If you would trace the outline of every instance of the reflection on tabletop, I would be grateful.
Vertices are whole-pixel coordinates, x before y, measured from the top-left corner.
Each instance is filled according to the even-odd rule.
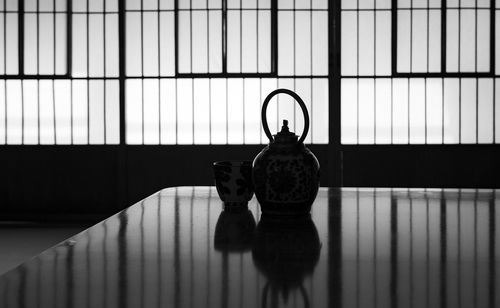
[[[250,201],[246,210],[234,213],[226,213],[214,187],[183,187],[166,189],[71,238],[0,277],[0,307],[225,307],[459,307],[500,307],[499,254],[500,191],[490,190],[355,189],[320,189],[309,220],[278,222],[262,218],[255,198]]]

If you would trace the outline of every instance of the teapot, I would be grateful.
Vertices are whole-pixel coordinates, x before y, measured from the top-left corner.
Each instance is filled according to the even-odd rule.
[[[263,102],[261,116],[264,131],[270,142],[254,159],[252,173],[255,195],[260,205],[263,214],[280,215],[303,215],[308,214],[315,199],[319,188],[320,172],[320,166],[316,156],[303,144],[309,129],[309,115],[303,100],[293,91],[286,89],[277,89],[270,93]],[[288,129],[288,120],[283,120],[283,125],[281,131],[272,136],[268,126],[266,113],[267,107],[272,97],[280,93],[287,94],[293,97],[300,106],[304,117],[304,129],[300,138]]]

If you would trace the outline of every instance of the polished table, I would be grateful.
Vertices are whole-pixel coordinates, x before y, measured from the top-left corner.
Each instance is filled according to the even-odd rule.
[[[51,248],[0,277],[0,308],[25,307],[69,308],[74,307],[326,307],[500,307],[500,226],[500,190],[418,189],[321,188],[312,209],[311,219],[287,219],[261,218],[259,206],[255,198],[249,202],[248,209],[223,211],[223,206],[214,187],[178,187],[165,189]]]

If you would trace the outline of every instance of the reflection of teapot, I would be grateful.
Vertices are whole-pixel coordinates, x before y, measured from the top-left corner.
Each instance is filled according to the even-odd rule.
[[[267,294],[271,291],[271,301],[277,304],[278,298],[278,293],[281,292],[286,303],[289,292],[295,289],[299,290],[303,297],[305,306],[308,307],[309,303],[307,295],[302,285],[303,279],[312,273],[319,259],[321,245],[317,230],[309,214],[307,217],[287,218],[268,216],[263,215],[257,227],[252,252],[254,262],[257,268],[268,278],[268,282],[264,288],[263,293],[263,307],[267,306]]]
[[[249,211],[247,206],[243,206],[240,211],[230,210],[224,210],[220,215],[216,224],[214,239],[214,246],[216,250],[225,252],[238,251],[246,251],[251,249],[256,223],[253,215],[251,211]]]
[[[282,215],[308,214],[315,199],[319,188],[319,163],[314,154],[303,144],[309,128],[309,118],[306,106],[300,97],[292,91],[287,89],[279,89],[270,93],[265,100],[262,107],[262,126],[271,143],[257,155],[253,162],[253,180],[256,198],[259,202],[263,213]],[[300,104],[304,117],[304,130],[300,138],[288,129],[288,121],[284,119],[282,130],[274,136],[270,133],[266,117],[267,106],[272,97],[280,92],[291,96]]]

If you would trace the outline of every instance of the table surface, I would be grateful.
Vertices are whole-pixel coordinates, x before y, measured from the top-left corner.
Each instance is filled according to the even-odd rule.
[[[500,307],[499,259],[500,251],[499,204],[500,190],[458,190],[321,188],[311,212],[312,220],[262,220],[256,199],[250,200],[247,212],[225,212],[215,189],[211,187],[179,187],[165,189],[46,251],[0,277],[0,306],[5,308],[22,307],[179,307],[481,307]]]

